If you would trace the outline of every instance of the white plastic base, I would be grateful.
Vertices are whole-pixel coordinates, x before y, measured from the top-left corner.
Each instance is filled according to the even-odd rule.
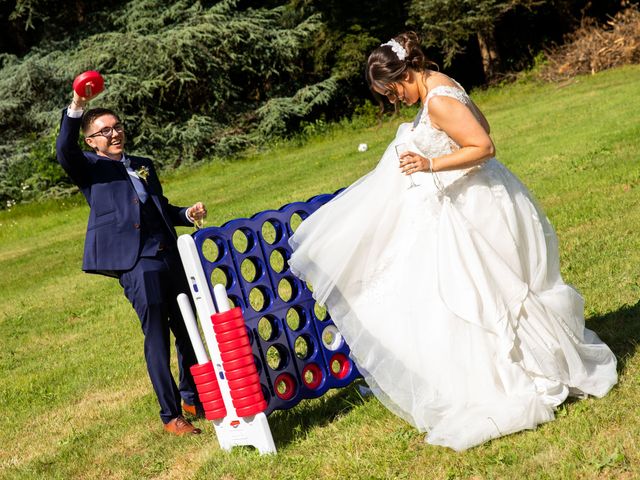
[[[254,416],[241,418],[234,420],[229,420],[229,415],[221,421],[215,421],[216,432],[221,447],[225,450],[231,450],[234,446],[247,445],[254,446],[262,454],[269,454],[276,453],[276,449],[274,444],[266,415],[262,412]]]
[[[194,240],[190,235],[181,235],[178,239],[178,247],[184,268],[190,287],[191,294],[194,301],[207,346],[214,368],[227,412],[227,416],[223,419],[212,421],[220,446],[225,450],[231,450],[234,446],[249,445],[258,449],[261,454],[267,454],[276,453],[276,449],[266,415],[262,413],[248,417],[238,417],[230,395],[230,390],[226,378],[212,323],[210,319],[216,312],[214,305]],[[187,299],[180,299],[179,303],[192,343],[198,354],[198,363],[206,363],[201,349],[202,343],[191,307]],[[214,288],[217,304],[222,311],[228,310],[229,306],[224,287],[217,284]]]

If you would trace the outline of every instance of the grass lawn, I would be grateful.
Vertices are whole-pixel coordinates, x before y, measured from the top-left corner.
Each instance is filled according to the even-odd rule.
[[[375,398],[362,398],[353,385],[269,417],[278,454],[263,457],[251,448],[239,448],[229,453],[220,450],[211,425],[205,419],[195,422],[205,433],[195,438],[175,438],[163,433],[142,353],[142,334],[136,317],[115,280],[81,273],[80,266],[88,210],[82,197],[24,205],[0,212],[0,477],[13,479],[132,478],[190,479],[425,478],[640,479],[640,302],[640,233],[640,65],[579,78],[566,86],[522,82],[472,95],[491,122],[499,158],[531,188],[559,234],[563,277],[585,295],[587,324],[611,346],[619,360],[620,382],[606,398],[567,403],[558,409],[557,420],[531,431],[510,435],[462,453],[424,444],[422,435],[384,409]],[[285,144],[238,159],[181,170],[164,176],[164,191],[174,204],[189,205],[198,199],[208,204],[210,226],[346,186],[374,167],[402,119],[392,119],[379,126],[333,128],[303,144]],[[369,151],[358,153],[358,143],[368,143]]]

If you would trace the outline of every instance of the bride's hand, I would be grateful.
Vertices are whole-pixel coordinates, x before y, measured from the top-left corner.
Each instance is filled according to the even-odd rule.
[[[401,153],[403,154],[400,157],[400,166],[402,173],[406,175],[410,175],[414,173],[428,171],[429,169],[429,163],[428,159],[414,152],[409,151]]]

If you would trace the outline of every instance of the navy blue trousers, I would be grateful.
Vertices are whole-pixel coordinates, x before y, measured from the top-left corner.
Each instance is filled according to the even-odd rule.
[[[160,417],[165,424],[182,413],[181,399],[192,405],[199,404],[195,386],[189,367],[196,363],[196,357],[179,309],[176,298],[179,293],[189,293],[189,289],[181,262],[175,250],[159,252],[155,257],[140,257],[134,268],[120,275],[119,280],[124,292],[138,315],[144,336],[144,352],[149,376],[160,405]],[[170,367],[170,331],[174,334],[179,368],[179,388],[175,383]]]

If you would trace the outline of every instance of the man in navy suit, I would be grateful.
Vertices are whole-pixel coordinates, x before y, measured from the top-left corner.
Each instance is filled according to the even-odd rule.
[[[87,103],[93,96],[83,97],[74,92],[73,102],[63,111],[60,131],[57,141],[57,157],[60,164],[82,192],[90,207],[84,250],[83,271],[117,277],[139,318],[144,336],[144,351],[149,375],[161,408],[160,415],[166,431],[177,435],[201,433],[182,414],[182,409],[193,415],[200,413],[200,405],[189,367],[197,362],[175,296],[189,290],[177,250],[175,226],[191,226],[206,216],[205,206],[199,202],[188,208],[172,206],[164,195],[152,160],[125,154],[125,130],[117,114],[107,109],[84,110]],[[175,335],[180,379],[178,388],[170,370],[170,330]],[[78,144],[80,130],[92,152],[83,152]]]

